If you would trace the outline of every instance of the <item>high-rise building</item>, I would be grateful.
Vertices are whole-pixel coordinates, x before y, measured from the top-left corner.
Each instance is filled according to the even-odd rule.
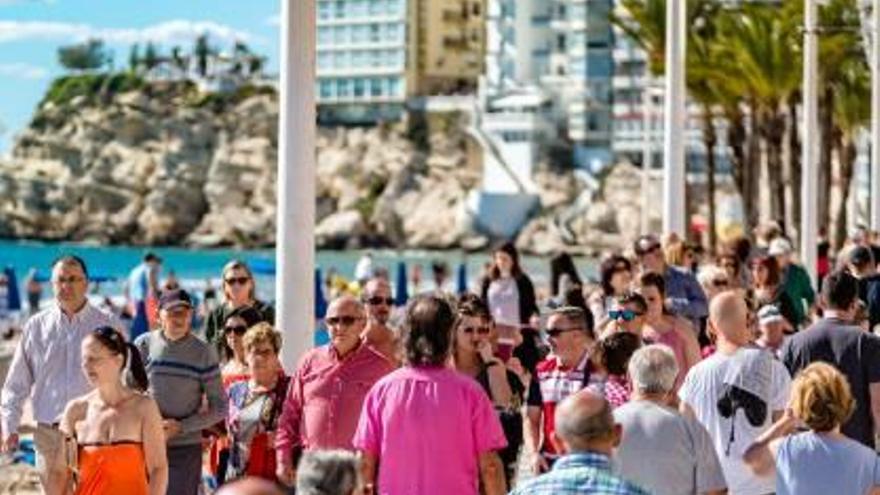
[[[413,53],[409,48],[412,35],[407,31],[414,28],[414,12],[410,0],[317,0],[317,85],[316,96],[319,104],[318,115],[321,121],[372,122],[385,119],[395,119],[402,113],[406,100],[414,91]]]
[[[415,0],[416,18],[415,41],[415,50],[416,92],[420,95],[425,95],[473,93],[476,89],[478,79],[483,74],[485,45],[485,0]]]
[[[554,100],[554,120],[575,147],[575,161],[582,166],[601,166],[611,161],[611,125],[614,34],[609,20],[613,0],[488,0],[486,91],[500,95],[516,87],[537,86],[551,94]]]

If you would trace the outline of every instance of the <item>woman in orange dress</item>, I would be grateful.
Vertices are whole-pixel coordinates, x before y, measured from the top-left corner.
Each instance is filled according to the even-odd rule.
[[[148,379],[138,352],[119,332],[109,327],[101,327],[92,332],[82,343],[82,368],[94,390],[87,394],[68,403],[59,428],[66,438],[63,448],[58,451],[58,470],[50,473],[48,495],[108,495],[112,494],[135,495],[164,495],[167,489],[168,473],[163,425],[157,404],[147,393]]]

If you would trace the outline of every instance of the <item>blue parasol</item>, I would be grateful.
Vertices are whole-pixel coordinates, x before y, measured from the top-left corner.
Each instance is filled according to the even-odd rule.
[[[463,262],[458,265],[457,280],[457,293],[460,295],[468,292],[467,269],[466,263]]]
[[[266,275],[276,275],[276,269],[275,262],[273,259],[265,258],[254,258],[247,261],[252,273]]]
[[[408,283],[406,262],[400,261],[397,266],[395,298],[395,306],[399,307],[406,305],[408,298]]]
[[[10,311],[17,311],[21,309],[21,301],[19,289],[14,269],[11,267],[6,267],[4,270],[7,280],[7,284],[8,290],[7,294],[8,298],[7,309]]]
[[[320,268],[315,268],[315,319],[323,319],[326,315],[328,304],[324,294],[323,287],[322,272]]]

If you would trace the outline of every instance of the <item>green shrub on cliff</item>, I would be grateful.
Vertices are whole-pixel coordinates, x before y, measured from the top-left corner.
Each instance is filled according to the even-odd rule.
[[[95,97],[103,94],[108,96],[119,93],[142,88],[145,84],[144,80],[132,73],[125,72],[110,74],[86,74],[62,76],[54,80],[39,106],[51,103],[60,106],[68,103],[78,96],[84,96],[87,101],[92,101]]]

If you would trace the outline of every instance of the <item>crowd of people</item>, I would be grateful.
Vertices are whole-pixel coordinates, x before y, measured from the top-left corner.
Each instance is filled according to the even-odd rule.
[[[450,294],[441,287],[412,296],[405,307],[396,308],[387,272],[359,267],[355,291],[344,290],[332,297],[324,319],[330,342],[306,352],[293,369],[285,370],[279,358],[283,333],[275,325],[273,307],[256,298],[256,281],[246,262],[232,261],[222,268],[221,300],[203,316],[203,328],[193,328],[198,304],[176,281],[159,283],[156,255],[147,255],[129,279],[135,323],[126,326],[87,300],[89,270],[78,256],[62,256],[50,267],[55,304],[34,313],[25,325],[0,396],[0,435],[4,452],[17,450],[25,402],[31,403],[38,471],[45,494],[195,494],[214,488],[223,494],[295,493],[299,495],[568,494],[880,494],[880,464],[874,450],[880,422],[880,338],[873,333],[880,316],[880,281],[873,243],[856,234],[834,262],[825,259],[818,297],[805,269],[794,260],[792,243],[773,225],[763,228],[754,246],[746,238],[728,242],[714,257],[675,237],[642,236],[627,250],[601,260],[596,286],[586,285],[571,257],[563,252],[550,261],[550,287],[535,286],[512,243],[499,244],[473,293]]]

